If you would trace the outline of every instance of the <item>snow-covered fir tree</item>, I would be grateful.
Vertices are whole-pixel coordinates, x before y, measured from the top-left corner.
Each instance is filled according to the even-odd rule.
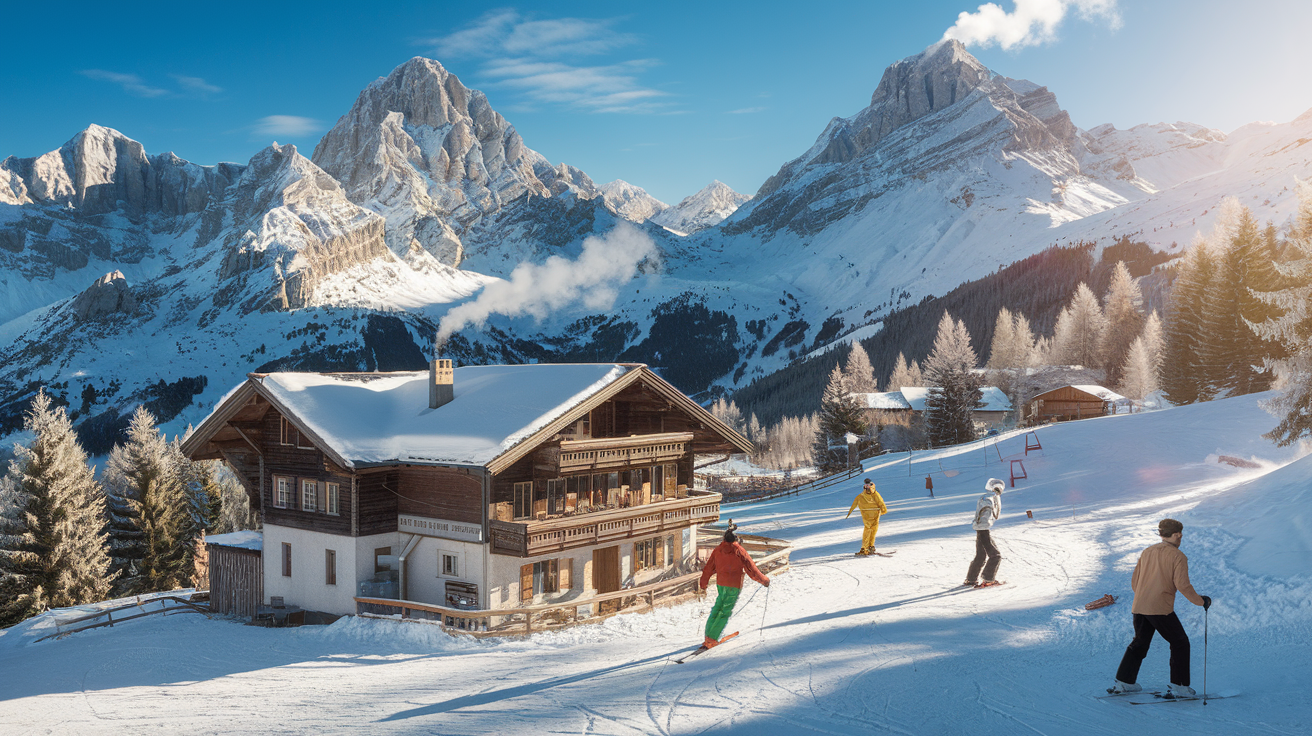
[[[1275,243],[1267,240],[1250,211],[1232,198],[1226,200],[1209,244],[1215,257],[1215,272],[1204,296],[1201,329],[1198,338],[1201,371],[1211,395],[1239,395],[1265,390],[1270,385],[1270,375],[1264,367],[1264,359],[1277,357],[1278,346],[1263,340],[1249,327],[1249,323],[1262,323],[1275,316],[1273,308],[1254,294],[1277,289],[1274,261]]]
[[[1211,398],[1210,389],[1202,378],[1203,369],[1199,353],[1199,340],[1203,327],[1204,300],[1215,271],[1215,263],[1206,240],[1200,238],[1194,242],[1183,258],[1171,290],[1163,326],[1164,342],[1161,375],[1161,387],[1167,399],[1174,405],[1186,404]]]
[[[888,391],[899,391],[906,387],[916,387],[923,386],[924,382],[919,363],[915,361],[908,362],[903,353],[899,352],[894,368],[890,376],[887,387]]]
[[[249,497],[242,483],[225,464],[216,462],[212,466],[214,483],[217,485],[220,498],[219,514],[215,521],[212,531],[217,534],[257,528],[257,521],[251,511]]]
[[[926,399],[925,420],[929,442],[936,447],[960,443],[975,439],[973,413],[982,406],[981,378],[974,372],[977,357],[970,343],[970,336],[963,322],[954,320],[946,311],[940,322],[933,348],[925,363],[924,375],[931,387]]]
[[[1151,351],[1146,345],[1142,334],[1132,342],[1125,362],[1120,372],[1122,377],[1117,389],[1121,394],[1131,399],[1142,400],[1158,389],[1157,367],[1154,363]]]
[[[1144,319],[1142,313],[1142,292],[1123,261],[1117,261],[1104,302],[1105,327],[1100,348],[1106,375],[1107,385],[1116,385],[1119,381],[1131,344],[1141,333]]]
[[[813,455],[820,470],[825,473],[838,472],[857,460],[863,448],[858,444],[849,448],[845,438],[849,433],[864,439],[868,431],[868,426],[847,385],[843,371],[837,364],[832,371],[822,397],[819,415],[819,427],[814,439]]]
[[[106,540],[103,496],[63,407],[54,407],[49,396],[40,390],[24,419],[24,429],[34,435],[29,444],[16,446],[16,455],[0,485],[0,625],[8,625],[48,608],[76,605],[105,599],[110,591],[112,578]]]
[[[1015,322],[1011,311],[1003,306],[999,311],[996,320],[990,350],[990,356],[987,364],[989,368],[996,370],[1006,370],[1014,367],[1016,360],[1012,352],[1015,346]]]
[[[845,363],[844,373],[849,390],[853,393],[872,393],[878,391],[873,368],[867,352],[859,341],[854,343]]]
[[[124,595],[172,589],[189,581],[190,538],[186,536],[192,524],[188,517],[191,504],[187,498],[169,445],[156,427],[154,416],[143,407],[138,407],[129,424],[127,442],[114,447],[110,454],[103,480],[108,505],[111,552],[115,570],[120,576],[115,590]]]
[[[712,415],[741,434],[745,431],[746,425],[742,413],[733,401],[720,398],[712,403],[711,410]]]
[[[1281,393],[1264,404],[1265,408],[1279,418],[1279,424],[1264,436],[1284,447],[1312,434],[1312,182],[1298,181],[1295,188],[1299,198],[1299,208],[1286,244],[1290,259],[1276,266],[1282,279],[1283,288],[1259,295],[1263,301],[1277,310],[1277,315],[1255,325],[1254,330],[1262,339],[1279,343],[1285,350],[1283,357],[1268,359],[1267,363],[1276,377],[1275,386]]]
[[[765,430],[765,441],[758,445],[757,462],[767,468],[786,470],[815,464],[812,452],[819,425],[818,414],[813,414],[803,417],[785,417],[776,424]]]
[[[1092,368],[1102,368],[1100,349],[1106,322],[1097,298],[1086,284],[1080,282],[1069,305],[1058,317],[1051,344],[1052,358],[1055,364],[1080,365]]]

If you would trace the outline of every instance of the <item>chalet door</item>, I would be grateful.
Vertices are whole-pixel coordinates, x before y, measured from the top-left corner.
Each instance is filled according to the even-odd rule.
[[[620,551],[618,545],[594,550],[593,557],[592,584],[599,594],[617,592],[620,588]]]

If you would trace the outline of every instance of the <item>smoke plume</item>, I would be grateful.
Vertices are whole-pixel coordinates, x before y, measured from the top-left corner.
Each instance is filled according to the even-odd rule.
[[[1070,10],[1074,9],[1083,20],[1091,20],[1098,17],[1106,19],[1112,29],[1119,28],[1121,22],[1116,0],[1015,0],[1015,9],[1009,13],[993,2],[980,5],[975,13],[961,12],[955,24],[945,32],[943,39],[956,39],[966,45],[987,48],[996,43],[1006,50],[1044,43],[1054,39],[1057,28]]]
[[[603,236],[591,236],[585,239],[578,259],[573,261],[559,256],[548,257],[542,264],[520,263],[506,280],[489,283],[476,298],[449,311],[440,322],[437,337],[438,351],[453,333],[471,324],[482,326],[493,313],[511,317],[528,316],[541,320],[553,311],[575,302],[594,310],[607,310],[613,305],[620,288],[634,277],[640,262],[658,253],[651,238],[628,223],[621,223]]]

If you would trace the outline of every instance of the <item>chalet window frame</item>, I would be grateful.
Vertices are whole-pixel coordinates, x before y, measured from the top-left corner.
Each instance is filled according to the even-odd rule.
[[[532,518],[533,504],[533,484],[530,480],[526,482],[517,482],[513,484],[513,496],[512,515],[515,520],[528,519]]]
[[[440,549],[437,551],[438,573],[438,578],[455,579],[460,577],[460,571],[463,566],[461,553],[449,550]]]
[[[336,555],[335,550],[325,549],[325,585],[331,585],[335,586],[337,584],[336,571]]]
[[[295,487],[295,480],[293,476],[275,475],[272,478],[273,483],[274,507],[282,509],[291,508],[294,501]]]
[[[281,544],[282,560],[282,577],[292,577],[292,545],[286,541]]]
[[[634,572],[646,569],[661,568],[665,566],[667,539],[660,537],[654,537],[649,539],[633,542],[633,568]]]
[[[565,512],[566,490],[566,484],[563,478],[551,479],[546,481],[546,488],[547,508],[548,514],[561,514]]]
[[[670,497],[677,493],[678,468],[676,463],[662,464],[662,470],[663,494]]]
[[[340,483],[334,482],[325,482],[326,494],[325,513],[329,515],[336,516],[340,516]]]
[[[318,511],[318,491],[319,481],[312,479],[302,479],[301,484],[300,510],[313,513]]]
[[[557,558],[552,558],[533,563],[533,595],[556,593],[559,592],[559,562]]]
[[[280,429],[279,444],[282,446],[294,446],[294,441],[289,434],[296,431],[294,425],[291,424],[285,416],[280,416]]]
[[[295,446],[299,449],[308,449],[310,450],[317,449],[313,443],[306,437],[304,433],[297,429],[296,432],[296,441]]]

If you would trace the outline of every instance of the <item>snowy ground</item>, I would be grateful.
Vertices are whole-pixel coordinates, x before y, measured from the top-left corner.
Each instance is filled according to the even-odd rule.
[[[877,542],[892,558],[854,558],[860,522],[842,518],[860,482],[781,501],[726,509],[746,530],[795,541],[794,567],[767,590],[749,582],[730,629],[743,631],[736,641],[680,666],[669,658],[699,640],[709,600],[515,641],[477,642],[449,638],[435,627],[351,618],[329,627],[269,630],[191,614],[147,619],[37,644],[24,625],[0,634],[0,733],[340,733],[691,733],[1098,734],[1102,733],[1307,734],[1312,726],[1306,679],[1312,659],[1312,579],[1291,560],[1312,560],[1312,518],[1305,498],[1312,458],[1286,465],[1298,455],[1259,438],[1274,423],[1249,396],[1210,404],[1072,423],[1040,430],[1044,449],[1024,458],[1029,477],[1003,495],[1003,518],[996,528],[1007,586],[980,591],[958,588],[974,546],[968,520],[986,477],[1007,477],[997,454],[1024,457],[1022,437],[1006,438],[985,467],[982,450],[919,456],[909,473],[905,458],[871,470],[891,508]],[[1241,692],[1232,699],[1142,706],[1095,698],[1109,683],[1131,631],[1128,601],[1087,613],[1081,605],[1106,593],[1128,595],[1128,576],[1139,550],[1155,541],[1155,520],[1169,514],[1183,520],[1194,585],[1216,601],[1209,618],[1208,690]],[[1203,613],[1180,598],[1176,607],[1194,642],[1193,685],[1203,681]],[[1150,687],[1166,685],[1167,647],[1157,640],[1139,680]],[[1255,459],[1263,469],[1242,470],[1214,463],[1216,454]],[[937,499],[924,498],[924,474],[933,467]]]

